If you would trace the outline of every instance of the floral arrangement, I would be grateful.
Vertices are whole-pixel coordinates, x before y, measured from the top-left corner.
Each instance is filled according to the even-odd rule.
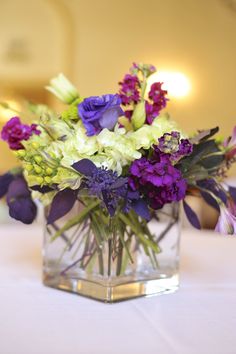
[[[23,124],[18,116],[11,118],[2,129],[1,136],[15,154],[21,163],[21,167],[13,169],[0,177],[0,197],[6,196],[10,216],[28,225],[36,218],[37,210],[34,199],[38,199],[50,209],[47,218],[48,225],[52,225],[69,212],[78,200],[83,204],[84,210],[75,218],[70,220],[60,229],[55,229],[54,240],[74,225],[83,222],[86,218],[90,218],[92,230],[100,238],[107,234],[107,229],[116,225],[116,235],[128,253],[127,240],[127,227],[144,247],[155,252],[159,250],[148,229],[147,223],[153,216],[155,211],[170,203],[182,201],[185,213],[193,226],[197,228],[201,227],[197,216],[184,198],[188,195],[201,196],[205,201],[220,212],[216,230],[224,234],[236,234],[236,189],[222,183],[230,166],[236,159],[236,126],[231,137],[225,140],[212,138],[218,131],[218,127],[199,132],[188,138],[168,115],[161,112],[168,102],[167,91],[162,88],[163,82],[152,83],[148,92],[148,79],[156,70],[153,65],[133,64],[129,72],[119,84],[119,91],[115,94],[82,98],[75,87],[61,74],[52,80],[47,88],[68,106],[60,115],[43,105],[29,105],[29,111],[35,115],[35,122],[30,125]],[[99,216],[103,222],[99,223]]]

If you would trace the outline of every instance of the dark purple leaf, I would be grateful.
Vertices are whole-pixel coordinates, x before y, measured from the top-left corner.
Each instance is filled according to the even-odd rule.
[[[5,174],[0,176],[0,198],[4,197],[6,194],[8,190],[9,186],[14,179],[14,176],[9,172]]]
[[[185,213],[188,219],[192,226],[193,226],[198,229],[201,229],[201,226],[198,218],[196,214],[192,209],[187,203],[184,199],[183,201],[183,205]]]
[[[86,176],[92,176],[97,169],[96,165],[90,160],[88,159],[83,159],[73,164],[72,167],[77,171],[82,174]]]
[[[133,201],[131,205],[131,207],[138,215],[147,220],[150,220],[151,216],[150,217],[150,212],[147,203],[142,199],[138,199],[140,200]]]
[[[51,224],[65,215],[71,210],[74,205],[75,202],[77,197],[77,191],[72,190],[68,188],[57,193],[52,202],[51,206],[47,220],[49,225],[50,224]]]
[[[54,189],[48,186],[42,186],[42,187],[38,185],[33,185],[35,186],[31,186],[30,189],[34,190],[32,191],[37,191],[43,194],[53,191],[54,191]]]
[[[220,208],[216,200],[209,194],[205,192],[201,192],[201,194],[206,203],[218,211],[220,211]]]
[[[24,198],[13,199],[8,203],[9,209],[9,213],[11,217],[26,224],[31,224],[34,220],[36,218],[37,212],[37,208],[35,204],[30,197],[25,197],[27,198],[22,197]]]
[[[229,193],[232,198],[236,204],[236,187],[229,186]]]
[[[216,127],[211,129],[199,131],[199,133],[194,137],[190,139],[191,143],[194,144],[195,144],[201,141],[204,141],[216,134],[219,130],[219,127]]]

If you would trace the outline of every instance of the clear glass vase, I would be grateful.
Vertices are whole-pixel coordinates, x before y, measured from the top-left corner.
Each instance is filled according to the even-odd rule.
[[[179,203],[168,204],[160,210],[154,212],[150,221],[146,222],[134,213],[123,214],[112,218],[104,214],[100,207],[84,212],[85,207],[78,201],[73,208],[69,213],[54,224],[46,225],[43,250],[43,282],[47,286],[75,293],[106,302],[114,302],[142,296],[148,296],[161,293],[173,292],[178,288],[179,280],[178,274],[179,260],[179,242],[180,234]]]

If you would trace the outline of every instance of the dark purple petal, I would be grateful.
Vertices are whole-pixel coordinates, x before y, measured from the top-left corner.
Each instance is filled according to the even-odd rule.
[[[74,205],[75,202],[77,197],[77,191],[72,190],[67,188],[57,193],[52,202],[51,206],[47,220],[49,225],[50,224],[51,224],[65,215],[71,210]]]
[[[13,200],[20,198],[30,198],[31,194],[28,188],[28,186],[26,182],[23,177],[17,177],[14,181],[13,180],[9,186],[7,194],[7,201],[8,203],[12,201]]]
[[[118,178],[112,185],[111,183],[111,188],[114,189],[120,188],[121,187],[128,183],[128,178],[122,177]]]
[[[236,204],[236,187],[229,186],[229,193],[232,198]]]
[[[73,164],[72,167],[77,171],[82,174],[86,176],[92,176],[97,169],[96,165],[90,160],[88,159],[83,159]]]
[[[216,200],[209,194],[205,192],[201,192],[201,194],[206,203],[218,211],[220,211],[220,208]]]
[[[35,220],[37,213],[37,208],[34,202],[28,197],[25,198],[13,199],[9,202],[8,203],[9,209],[9,213],[11,217],[26,224],[30,224]]]
[[[8,190],[9,186],[14,179],[14,177],[11,173],[7,173],[5,174],[0,176],[0,198],[4,197],[6,194]]]
[[[48,186],[42,186],[42,187],[38,185],[35,185],[30,187],[31,190],[39,192],[43,194],[48,193],[52,191],[54,191],[54,189]]]
[[[147,203],[142,199],[138,199],[140,200],[133,201],[131,205],[131,207],[138,215],[147,220],[150,220],[151,218],[150,212]]]
[[[188,219],[192,226],[193,226],[198,229],[201,229],[201,226],[198,218],[196,214],[192,209],[187,203],[184,199],[183,201],[183,205],[185,213]]]

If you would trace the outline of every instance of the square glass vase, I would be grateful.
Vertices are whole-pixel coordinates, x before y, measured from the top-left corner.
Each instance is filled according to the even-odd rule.
[[[139,217],[133,212],[119,214],[112,218],[107,215],[99,206],[88,211],[80,202],[76,202],[73,208],[67,215],[56,222],[45,227],[43,251],[43,283],[47,286],[77,294],[105,302],[110,303],[143,296],[149,296],[164,293],[174,292],[179,286],[179,248],[180,232],[179,207],[178,203],[167,204],[161,209],[153,213],[151,220],[147,222]],[[46,217],[48,212],[46,208]]]

